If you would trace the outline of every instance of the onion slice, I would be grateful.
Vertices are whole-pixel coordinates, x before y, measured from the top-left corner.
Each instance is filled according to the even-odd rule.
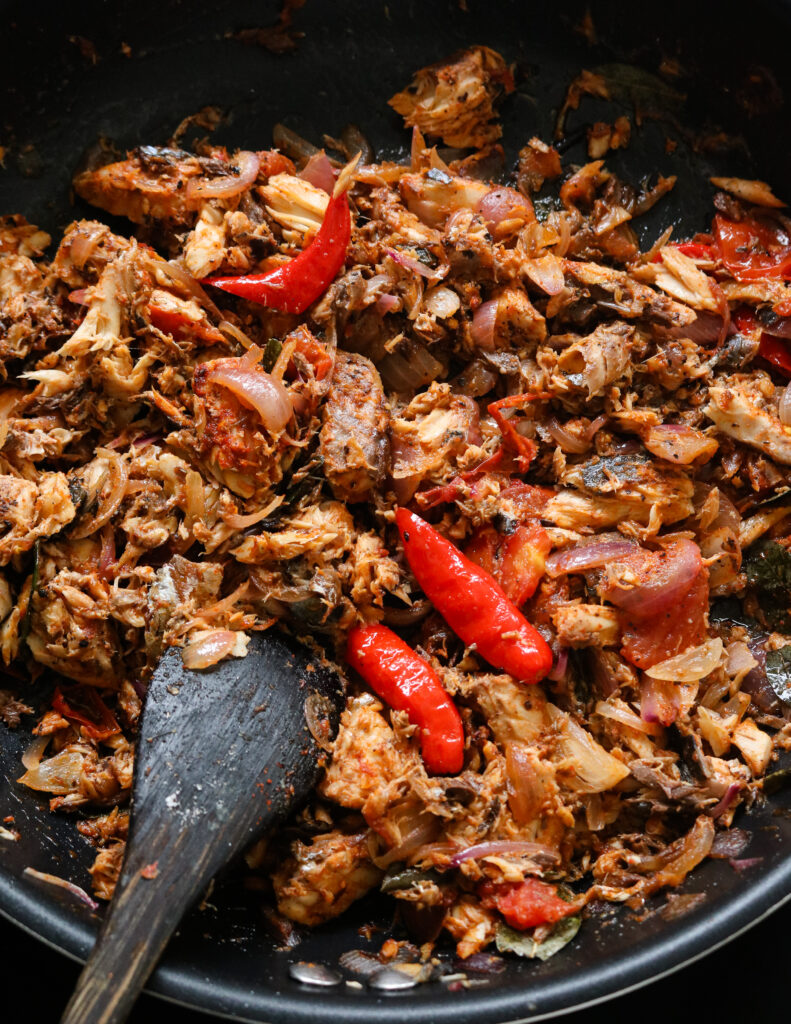
[[[50,735],[43,735],[34,738],[21,757],[21,762],[23,766],[28,772],[38,768],[45,750],[50,740]]]
[[[495,347],[495,330],[498,308],[498,299],[491,299],[481,304],[474,313],[471,326],[471,338],[479,348],[488,351],[493,351]]]
[[[312,154],[303,169],[299,172],[298,177],[332,195],[335,183],[335,174],[331,163],[323,149],[316,153]]]
[[[36,870],[31,867],[26,867],[23,873],[44,882],[64,889],[79,899],[93,910],[98,909],[99,904],[95,901],[79,886],[71,882],[54,875]]]
[[[778,412],[780,421],[785,425],[791,425],[791,381],[786,386],[780,399]]]
[[[555,552],[548,557],[545,564],[546,573],[552,578],[571,573],[580,573],[599,567],[640,550],[636,543],[628,541],[606,541]]]
[[[275,434],[280,433],[285,427],[291,417],[293,410],[290,397],[284,386],[265,371],[254,366],[243,365],[241,360],[228,359],[219,361],[207,374],[206,380],[227,388],[244,404],[256,411],[267,430]]]
[[[235,196],[249,188],[257,179],[261,161],[256,153],[249,151],[241,151],[236,154],[230,167],[236,166],[238,173],[229,175],[225,175],[208,180],[192,179],[187,184],[187,198],[191,200],[198,198],[227,198]]]
[[[231,654],[236,644],[238,635],[236,631],[220,629],[205,631],[200,631],[196,638],[185,647],[183,653],[183,663],[185,668],[191,670],[198,670],[212,666]]]
[[[702,644],[688,649],[647,669],[645,674],[654,679],[672,682],[696,682],[708,675],[718,667],[722,659],[723,645],[721,638],[717,637],[708,640]]]
[[[507,857],[512,856],[542,857],[557,863],[561,860],[558,851],[546,845],[528,841],[508,840],[479,843],[467,848],[456,853],[451,860],[451,866],[457,867],[466,860],[497,856]]]

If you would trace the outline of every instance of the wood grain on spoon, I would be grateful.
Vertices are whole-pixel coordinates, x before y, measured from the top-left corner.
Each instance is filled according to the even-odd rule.
[[[274,825],[308,797],[320,774],[323,755],[305,721],[305,700],[313,703],[313,717],[326,719],[327,737],[334,736],[343,702],[343,685],[337,672],[312,651],[284,636],[271,631],[253,635],[246,658],[226,660],[203,672],[184,670],[180,650],[172,649],[163,656],[149,686],[137,747],[130,833],[123,868],[110,909],[94,949],[62,1019],[62,1024],[115,1024],[124,1020],[187,907],[199,896],[218,869],[261,832]]]

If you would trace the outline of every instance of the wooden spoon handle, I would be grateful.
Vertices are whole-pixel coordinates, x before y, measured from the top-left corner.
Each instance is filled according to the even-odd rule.
[[[78,980],[75,991],[62,1017],[62,1024],[122,1024],[187,908],[208,882],[214,865],[202,862],[200,845],[190,840],[189,831],[174,836],[166,826],[149,844],[143,835],[136,835],[136,849],[130,850],[108,914],[90,957]],[[138,851],[146,851],[142,858]]]

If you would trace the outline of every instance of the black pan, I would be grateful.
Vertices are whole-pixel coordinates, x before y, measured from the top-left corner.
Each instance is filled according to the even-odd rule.
[[[122,147],[165,142],[182,118],[209,104],[227,113],[215,136],[220,144],[265,148],[278,119],[320,144],[322,131],[337,135],[350,120],[366,131],[380,155],[402,152],[408,139],[385,100],[405,84],[413,70],[470,43],[487,43],[518,64],[519,88],[503,109],[509,167],[520,144],[534,134],[548,139],[567,84],[580,69],[618,61],[655,71],[663,57],[679,63],[673,90],[688,95],[680,109],[671,92],[658,105],[680,123],[647,119],[628,149],[607,162],[629,181],[658,172],[680,176],[676,190],[652,212],[643,229],[650,242],[671,222],[680,236],[706,228],[711,216],[709,173],[762,176],[787,197],[791,166],[788,108],[782,104],[790,76],[791,3],[592,3],[596,43],[575,30],[585,5],[471,0],[388,0],[310,0],[294,17],[296,49],[280,55],[233,37],[239,29],[271,25],[279,12],[274,2],[175,2],[171,0],[43,5],[0,1],[3,42],[0,70],[0,145],[7,150],[0,174],[0,212],[20,212],[56,234],[74,217],[92,214],[69,200],[71,171],[100,134]],[[346,988],[316,993],[291,982],[286,969],[295,957],[335,963],[342,950],[367,947],[358,927],[372,921],[380,927],[372,946],[393,928],[388,910],[374,899],[358,905],[345,918],[312,934],[295,953],[274,952],[254,895],[240,890],[233,871],[220,881],[207,908],[188,917],[150,985],[152,990],[198,1008],[240,1019],[298,1024],[317,1021],[368,1022],[379,1006],[407,1022],[489,1022],[540,1017],[589,1004],[653,979],[726,942],[788,899],[791,892],[791,798],[782,792],[738,822],[755,835],[746,856],[764,859],[742,874],[723,861],[709,861],[680,891],[707,895],[704,903],[681,919],[657,913],[640,922],[629,912],[587,921],[573,944],[547,964],[512,960],[505,972],[459,994],[432,983],[395,997]],[[0,841],[0,911],[73,957],[86,956],[100,918],[68,895],[22,876],[25,866],[69,877],[87,888],[93,852],[67,819],[47,814],[46,803],[15,783],[27,733],[0,732],[0,818],[13,814],[19,842]],[[585,123],[613,117],[613,107],[587,98],[569,120],[570,136]],[[644,79],[621,79],[645,107]],[[584,162],[584,147],[578,142],[569,146],[565,159]],[[720,129],[730,137],[725,148],[716,148]],[[628,95],[620,112],[631,113]],[[667,153],[668,136],[679,144]]]

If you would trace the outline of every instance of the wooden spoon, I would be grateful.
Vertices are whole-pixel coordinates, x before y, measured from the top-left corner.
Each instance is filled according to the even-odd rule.
[[[343,686],[338,674],[319,657],[286,636],[271,631],[253,634],[246,658],[226,660],[203,672],[185,670],[180,650],[170,649],[159,663],[148,690],[138,741],[131,808],[132,825],[121,875],[107,917],[63,1017],[62,1024],[107,1024],[124,1021],[185,911],[230,857],[306,799],[320,776],[322,753],[305,721],[307,703],[314,733],[333,738],[343,702]]]

